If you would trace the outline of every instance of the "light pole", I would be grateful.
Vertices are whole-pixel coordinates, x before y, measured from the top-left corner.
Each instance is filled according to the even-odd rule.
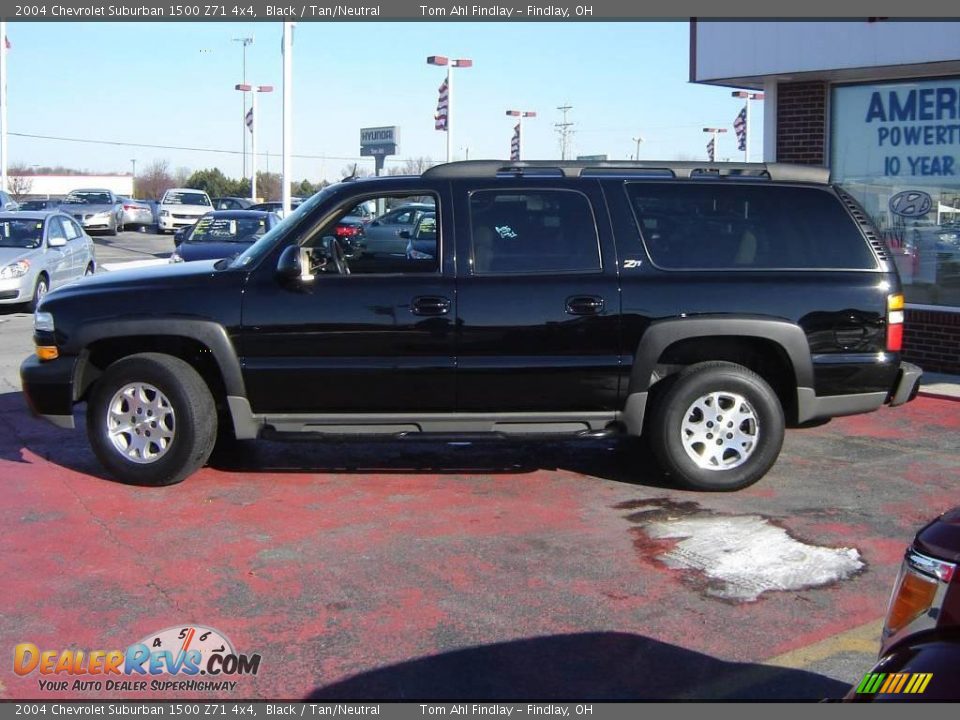
[[[132,174],[131,197],[135,199],[136,191],[135,185],[136,177],[136,159],[131,159],[132,167]]]
[[[517,145],[516,158],[511,157],[511,160],[516,160],[518,161],[522,159],[522,119],[526,117],[536,117],[537,113],[534,111],[529,111],[507,110],[505,115],[518,118],[517,123]]]
[[[718,134],[727,132],[726,128],[722,128],[704,127],[703,132],[712,134],[712,139],[710,145],[712,148],[708,158],[710,162],[714,162],[716,156],[717,138]]]
[[[0,190],[8,191],[8,151],[7,102],[7,25],[6,21],[0,21]]]
[[[749,163],[749,128],[750,106],[749,104],[751,100],[764,100],[764,93],[753,93],[745,91],[733,91],[731,94],[732,97],[744,99],[745,103],[744,108],[744,124],[743,128],[744,144],[744,161]]]
[[[447,102],[445,123],[443,128],[446,132],[446,162],[451,162],[452,158],[451,119],[452,119],[453,75],[452,71],[454,67],[471,68],[473,63],[471,59],[450,59],[444,56],[429,56],[427,59],[427,64],[447,67],[446,83],[447,93]]]
[[[242,152],[243,161],[242,173],[245,178],[247,169],[247,162],[246,151],[247,145],[246,130],[244,126],[247,112],[246,95],[241,96],[243,101],[242,110]],[[254,43],[254,37],[238,37],[232,38],[232,42],[238,42],[242,44],[242,83],[246,85],[246,51],[248,46]]]
[[[282,108],[282,148],[281,193],[282,209],[285,217],[289,215],[291,208],[292,152],[293,135],[292,126],[292,78],[293,30],[296,23],[290,22],[284,22],[282,40],[282,69],[283,85]]]
[[[634,161],[639,161],[639,153],[640,145],[644,140],[643,136],[638,135],[638,136],[632,139],[636,144],[636,153],[634,157]]]
[[[256,177],[256,156],[257,152],[256,139],[257,114],[256,109],[257,104],[256,99],[258,93],[269,93],[273,91],[273,87],[269,85],[262,85],[256,86],[244,84],[236,84],[235,89],[243,92],[245,97],[247,92],[251,92],[251,105],[249,121],[247,125],[251,135],[251,200],[257,202]]]

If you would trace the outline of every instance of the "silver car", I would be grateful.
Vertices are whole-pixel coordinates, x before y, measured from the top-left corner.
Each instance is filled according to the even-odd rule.
[[[126,229],[131,226],[138,228],[143,228],[154,225],[155,221],[152,208],[148,204],[138,200],[124,196],[117,196],[122,204],[121,229]]]
[[[70,192],[61,202],[60,210],[74,217],[83,227],[87,231],[101,230],[115,236],[122,223],[123,207],[121,201],[112,191],[105,189],[79,189]]]
[[[86,275],[92,275],[96,269],[94,243],[74,219],[59,211],[19,212],[0,212],[0,304],[24,304],[32,313],[49,290]]]

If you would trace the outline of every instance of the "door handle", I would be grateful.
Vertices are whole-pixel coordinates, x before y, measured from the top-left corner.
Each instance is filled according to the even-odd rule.
[[[604,306],[604,302],[602,298],[598,296],[574,296],[567,299],[566,304],[566,313],[574,315],[596,315],[601,313]]]
[[[422,316],[439,316],[447,314],[450,310],[451,302],[448,298],[439,296],[421,296],[413,299],[411,306],[411,310],[414,314]]]

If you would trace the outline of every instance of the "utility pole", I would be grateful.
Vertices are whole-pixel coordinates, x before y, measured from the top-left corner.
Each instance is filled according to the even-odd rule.
[[[559,123],[555,123],[555,127],[560,136],[561,154],[561,160],[565,160],[569,147],[570,138],[573,133],[570,129],[574,123],[567,120],[567,114],[573,107],[567,104],[557,107],[563,114],[563,120]]]
[[[243,161],[242,176],[246,178],[247,170],[247,130],[245,125],[247,110],[247,101],[245,92],[242,97],[242,113],[241,117],[242,143],[242,153]],[[242,84],[246,85],[246,51],[248,46],[254,43],[254,37],[238,37],[232,38],[232,41],[242,43]]]
[[[282,125],[281,196],[283,216],[287,217],[290,213],[291,205],[292,154],[293,141],[292,118],[292,95],[293,91],[292,76],[293,30],[295,23],[291,22],[283,22],[282,49],[283,84],[282,107]]]
[[[132,174],[131,197],[135,199],[136,191],[135,183],[136,179],[136,158],[131,159],[132,167]]]
[[[4,21],[0,21],[0,190],[8,191],[8,130],[7,123],[8,119],[7,110],[7,39],[6,32],[8,24]]]
[[[643,136],[638,135],[638,136],[632,139],[636,144],[636,153],[633,159],[637,162],[639,159],[639,153],[640,145],[644,140]]]

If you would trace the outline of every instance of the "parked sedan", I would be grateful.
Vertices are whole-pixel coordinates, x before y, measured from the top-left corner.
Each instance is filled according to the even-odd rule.
[[[141,228],[153,225],[155,221],[152,208],[146,202],[122,196],[120,196],[122,207],[121,227],[125,229],[131,226]]]
[[[119,228],[122,224],[123,207],[119,197],[109,190],[105,189],[79,189],[70,192],[60,203],[60,210],[73,216],[83,227],[85,231],[104,231],[111,235],[116,235]]]
[[[250,209],[254,204],[253,200],[248,198],[234,197],[220,197],[211,199],[215,210],[241,210]]]
[[[59,208],[59,201],[50,199],[37,199],[35,200],[26,200],[20,203],[19,210],[24,211],[31,211],[54,210]]]
[[[235,256],[247,248],[278,223],[279,219],[275,213],[246,210],[224,210],[211,212],[201,218],[194,226],[178,231],[175,237],[178,246],[170,258],[170,262],[181,262],[197,260],[214,259]]]
[[[403,256],[408,241],[400,237],[402,230],[411,231],[424,213],[433,213],[435,209],[434,204],[418,203],[408,203],[392,209],[374,219],[366,225],[366,253],[374,255],[392,255]]]
[[[58,211],[46,212],[0,212],[0,304],[25,304],[32,313],[49,290],[83,276],[93,274],[96,268],[94,243],[74,219]]]
[[[421,261],[435,261],[437,254],[437,244],[436,217],[434,212],[422,214],[413,231],[404,230],[400,232],[400,238],[407,239],[406,254],[407,259]]]
[[[158,213],[158,222],[157,227],[160,234],[175,230],[181,227],[193,225],[201,217],[213,209],[209,196],[204,191],[188,188],[171,188],[166,191],[160,201]]]
[[[881,640],[880,660],[847,695],[847,701],[896,701],[913,700],[940,701],[960,699],[960,574],[957,570],[960,559],[960,506],[947,512],[920,530],[906,553],[890,600]]]

